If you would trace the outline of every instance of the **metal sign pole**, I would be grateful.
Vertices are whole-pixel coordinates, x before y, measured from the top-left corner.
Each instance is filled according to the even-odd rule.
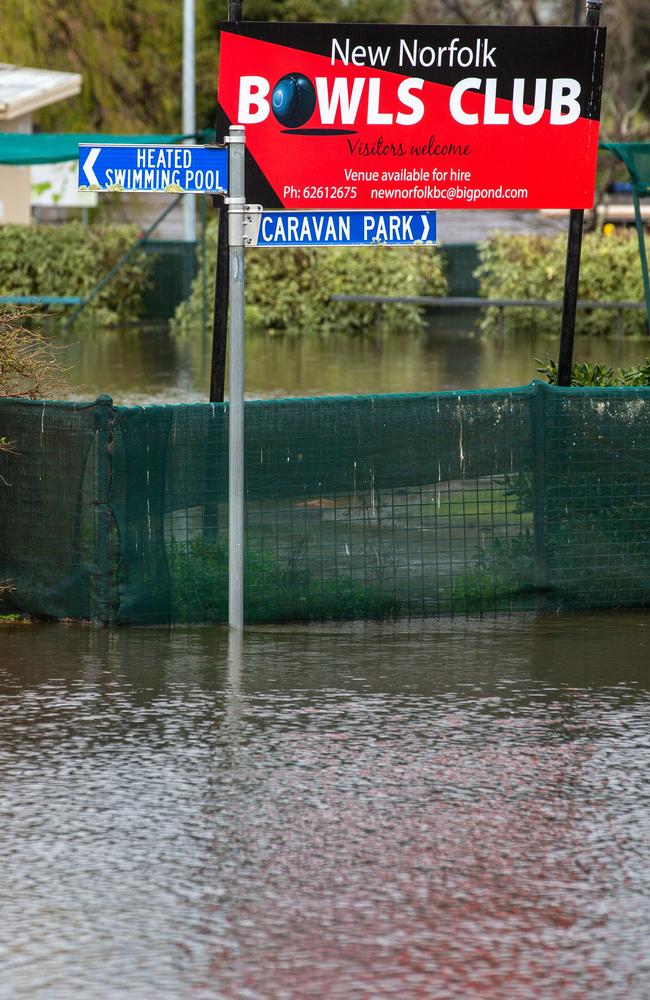
[[[561,331],[558,364],[558,386],[570,386],[573,355],[580,261],[584,216],[584,209],[572,209],[570,215],[565,275]],[[586,25],[590,28],[598,28],[602,0],[587,0],[587,10]]]
[[[242,630],[244,621],[244,228],[245,194],[244,166],[245,132],[243,126],[231,126],[229,130],[229,194],[227,198],[228,212],[230,309],[229,324],[230,352],[229,375],[229,624],[232,629]]]

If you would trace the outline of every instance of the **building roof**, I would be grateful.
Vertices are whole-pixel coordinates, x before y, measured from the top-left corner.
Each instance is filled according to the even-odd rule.
[[[43,107],[78,94],[81,90],[82,80],[81,74],[54,71],[0,63],[0,121],[5,121],[34,112]]]

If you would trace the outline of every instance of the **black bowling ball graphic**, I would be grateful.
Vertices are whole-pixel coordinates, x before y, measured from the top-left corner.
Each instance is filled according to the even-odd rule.
[[[306,76],[300,73],[289,73],[280,78],[273,89],[271,103],[273,113],[279,123],[286,128],[299,128],[307,122],[313,113],[316,105],[316,92],[313,84]]]

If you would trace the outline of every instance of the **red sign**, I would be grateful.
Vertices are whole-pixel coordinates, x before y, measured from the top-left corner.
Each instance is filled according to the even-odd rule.
[[[233,124],[245,125],[247,152],[246,199],[269,208],[423,209],[476,208],[522,209],[591,207],[593,203],[605,39],[605,29],[458,27],[241,22],[222,25],[218,100],[220,129]]]

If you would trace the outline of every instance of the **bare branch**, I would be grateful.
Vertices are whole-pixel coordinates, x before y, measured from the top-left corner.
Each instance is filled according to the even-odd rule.
[[[57,357],[63,348],[57,348],[38,332],[25,326],[38,317],[34,310],[6,307],[0,311],[0,396],[15,398],[24,397],[32,399],[59,396],[66,392],[64,377],[66,370]]]

